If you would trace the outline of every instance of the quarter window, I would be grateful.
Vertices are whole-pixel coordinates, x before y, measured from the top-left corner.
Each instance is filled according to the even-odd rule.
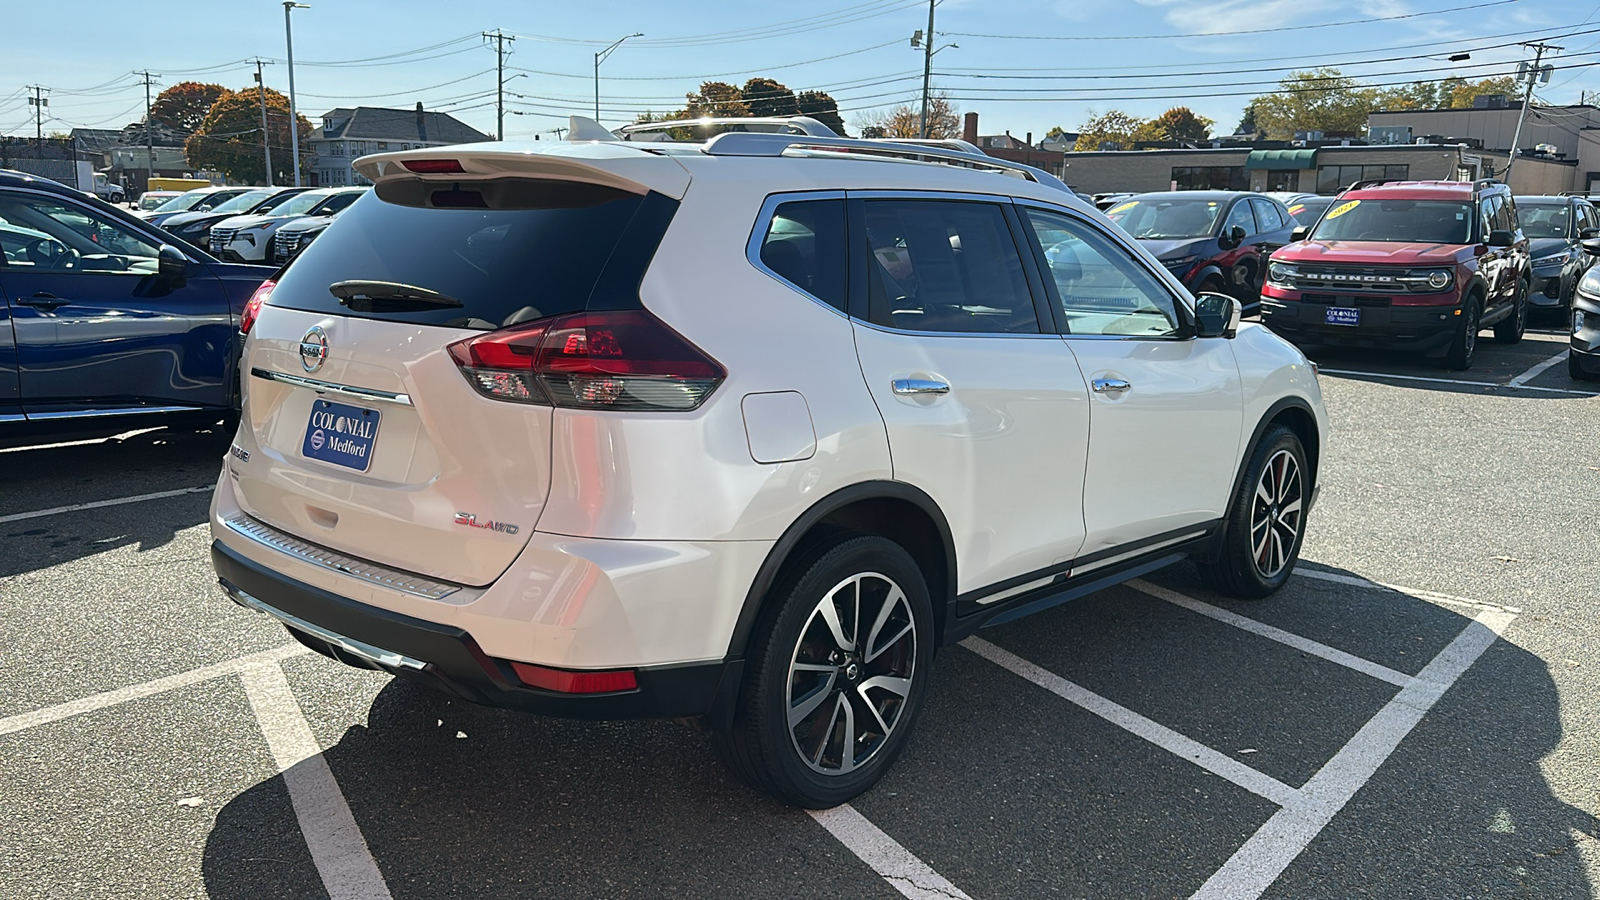
[[[1174,299],[1151,274],[1136,263],[1129,252],[1093,228],[1061,214],[1031,209],[1024,212],[1047,263],[1063,316],[1063,330],[1066,334],[1135,337],[1174,337],[1181,327]]]
[[[760,248],[760,261],[767,270],[802,291],[842,311],[846,310],[845,221],[845,201],[836,199],[786,202],[776,206]]]
[[[1037,333],[1041,330],[1015,240],[1000,207],[990,203],[899,199],[864,201],[864,210],[869,320],[878,325],[918,331],[974,333]]]

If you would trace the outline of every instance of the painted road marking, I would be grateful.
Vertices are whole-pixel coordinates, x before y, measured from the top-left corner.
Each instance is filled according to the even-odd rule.
[[[1508,386],[1516,388],[1523,387],[1528,382],[1542,374],[1554,366],[1563,362],[1568,357],[1568,350],[1563,350],[1562,352],[1532,367],[1526,371],[1510,380]]]
[[[252,708],[285,783],[310,854],[331,900],[392,900],[391,895],[346,800],[290,688],[281,666],[275,660],[251,665],[239,673]]]
[[[181,673],[0,719],[0,735],[23,730],[89,712],[117,705],[183,687],[226,676],[235,675],[247,668],[267,663],[276,664],[282,660],[312,652],[301,644],[291,644]]]
[[[1195,900],[1252,900],[1261,896],[1371,777],[1440,698],[1498,638],[1515,615],[1486,609],[1347,743],[1298,793],[1296,798],[1268,820],[1190,899]]]
[[[1399,687],[1407,687],[1411,682],[1413,677],[1382,665],[1198,600],[1140,579],[1136,579],[1125,583],[1128,587],[1240,629],[1277,642]]]
[[[1405,586],[1396,585],[1356,576],[1312,570],[1296,566],[1293,576],[1309,578],[1371,589],[1383,589],[1430,601],[1470,607],[1474,609],[1490,609],[1519,614],[1523,611],[1521,607],[1493,604]]]
[[[1298,794],[1295,789],[1228,756],[1109,700],[980,638],[968,636],[959,645],[1121,728],[1197,765],[1217,776],[1281,806],[1288,804]]]
[[[1532,390],[1590,397],[1596,396],[1596,392],[1546,387],[1524,384],[1503,384],[1490,382],[1405,375],[1354,370],[1345,370],[1322,367],[1318,370],[1320,374],[1352,376],[1375,379],[1387,379],[1488,388],[1511,388],[1521,390]]]
[[[0,524],[31,519],[72,512],[134,503],[200,493],[209,493],[215,489],[214,485],[165,491],[108,500],[96,501],[30,512],[10,514],[0,517]]]
[[[969,896],[956,887],[872,823],[850,805],[846,804],[827,810],[807,810],[810,816],[903,895],[914,900],[972,900]]]

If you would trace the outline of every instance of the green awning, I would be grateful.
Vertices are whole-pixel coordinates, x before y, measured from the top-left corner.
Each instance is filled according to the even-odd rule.
[[[1245,170],[1303,170],[1316,168],[1317,149],[1313,149],[1259,150],[1250,152],[1245,165]]]

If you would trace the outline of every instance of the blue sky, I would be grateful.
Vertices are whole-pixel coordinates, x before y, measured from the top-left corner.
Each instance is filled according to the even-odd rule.
[[[624,34],[639,31],[602,66],[602,119],[616,125],[643,110],[667,111],[706,78],[736,82],[766,74],[796,89],[826,89],[837,98],[852,129],[860,112],[913,100],[920,91],[922,55],[907,44],[912,31],[927,27],[927,0],[821,0],[809,5],[691,0],[674,2],[536,3],[489,0],[449,3],[414,0],[313,0],[312,8],[294,11],[297,108],[311,120],[332,107],[357,104],[445,110],[490,134],[494,129],[494,53],[478,33],[498,29],[517,36],[508,65],[508,98],[507,137],[527,139],[593,107],[593,53]],[[937,9],[939,44],[956,43],[935,55],[935,87],[949,91],[961,111],[979,111],[982,133],[1042,133],[1057,124],[1074,131],[1092,112],[1115,108],[1146,117],[1183,103],[1230,133],[1249,97],[1268,89],[1289,69],[1325,63],[1380,84],[1459,74],[1473,78],[1508,72],[1526,52],[1514,43],[1567,32],[1590,31],[1553,41],[1567,49],[1553,59],[1559,71],[1537,96],[1552,103],[1577,102],[1581,90],[1600,91],[1600,7],[1595,0],[942,0]],[[0,132],[33,134],[25,85],[50,87],[48,130],[121,126],[143,114],[144,92],[133,70],[159,73],[158,88],[183,80],[214,81],[236,89],[251,84],[250,56],[269,59],[268,86],[287,91],[282,5],[272,0],[80,0],[65,19],[52,4],[8,4],[5,52],[0,55]],[[1449,63],[1445,56],[1471,50],[1468,62]]]

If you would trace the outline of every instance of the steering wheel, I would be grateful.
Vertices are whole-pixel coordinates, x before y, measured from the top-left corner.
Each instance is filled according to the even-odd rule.
[[[36,266],[43,267],[56,268],[60,259],[65,253],[67,248],[58,241],[51,238],[38,238],[25,245],[24,252],[29,261]]]

